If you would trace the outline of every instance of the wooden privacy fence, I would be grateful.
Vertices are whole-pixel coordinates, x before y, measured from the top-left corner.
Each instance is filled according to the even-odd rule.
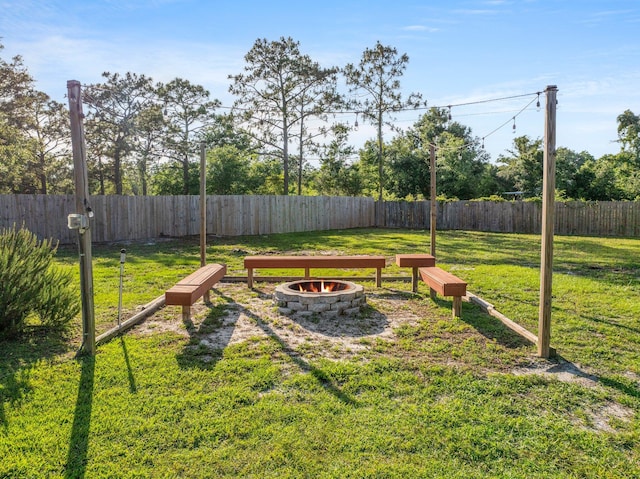
[[[379,203],[370,198],[351,197],[265,196],[207,196],[207,232],[214,235],[235,236],[370,227],[426,229],[430,226],[430,201],[407,202],[403,201]],[[97,242],[102,242],[154,238],[163,236],[178,237],[200,234],[199,196],[92,196],[91,206],[95,215],[92,221],[92,239]],[[541,204],[520,201],[500,202],[459,202],[437,203],[437,229],[450,229],[539,234],[541,230]],[[640,202],[568,202],[556,204],[556,234],[640,237]],[[76,243],[77,233],[67,228],[67,215],[74,212],[75,202],[73,195],[0,195],[0,229],[22,224],[42,238],[52,238],[64,243]]]
[[[375,226],[375,201],[370,198],[307,196],[207,196],[207,234],[226,236],[255,235],[307,231],[326,230]],[[95,215],[91,223],[93,241],[98,242],[198,235],[200,231],[199,196],[114,196],[92,196],[89,203]],[[77,232],[67,229],[67,216],[75,211],[75,199],[73,195],[0,195],[0,228],[23,225],[41,238],[53,238],[63,244],[77,242]]]
[[[537,234],[541,233],[542,205],[535,202],[513,201],[501,202],[481,201],[438,202],[436,221],[437,229],[463,230]],[[640,237],[640,202],[555,202],[555,233],[565,235],[618,236],[633,237]],[[415,229],[428,228],[430,223],[430,201],[409,202],[399,201],[397,202],[384,202],[381,206],[383,210],[381,227]]]

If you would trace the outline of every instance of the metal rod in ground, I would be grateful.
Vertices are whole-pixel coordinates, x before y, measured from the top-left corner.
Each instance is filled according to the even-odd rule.
[[[126,250],[121,248],[120,255],[120,272],[119,293],[118,316],[118,327],[122,326],[121,325],[122,305],[123,285],[123,278],[124,266],[126,258]]]

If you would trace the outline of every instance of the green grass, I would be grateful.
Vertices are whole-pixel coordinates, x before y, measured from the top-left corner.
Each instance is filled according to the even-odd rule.
[[[329,274],[361,275],[371,298],[368,313],[391,314],[385,299],[401,297],[405,308],[420,320],[396,327],[394,340],[365,336],[359,339],[365,350],[331,360],[316,342],[290,347],[277,325],[257,316],[253,321],[271,335],[259,335],[214,351],[199,340],[220,328],[223,316],[237,299],[213,294],[213,305],[204,317],[195,317],[188,336],[169,331],[146,334],[133,331],[98,348],[96,358],[72,358],[79,344],[79,319],[65,338],[34,329],[20,343],[0,341],[0,478],[100,477],[412,478],[416,477],[471,478],[623,478],[640,477],[640,240],[556,236],[553,286],[552,343],[561,357],[550,362],[535,358],[535,348],[474,306],[464,302],[462,319],[451,319],[449,299],[430,300],[425,285],[417,296],[411,293],[409,283],[387,282],[377,291],[371,282],[372,271],[333,271]],[[531,331],[537,332],[540,242],[538,236],[439,231],[437,263],[468,281],[470,290]],[[301,251],[384,254],[389,260],[384,275],[409,275],[392,264],[394,254],[429,250],[428,233],[393,230],[353,230],[210,240],[208,261],[226,263],[230,275],[242,275],[242,258],[247,254]],[[124,291],[125,318],[199,265],[198,239],[128,244]],[[98,333],[115,325],[117,314],[120,245],[94,245],[94,284]],[[575,374],[585,376],[584,382],[514,372],[525,367],[560,367],[568,361],[576,365]],[[74,248],[62,248],[56,260],[76,272],[78,255]],[[180,312],[169,307],[155,315],[161,320],[175,320]],[[261,294],[237,288],[242,300],[259,300]]]

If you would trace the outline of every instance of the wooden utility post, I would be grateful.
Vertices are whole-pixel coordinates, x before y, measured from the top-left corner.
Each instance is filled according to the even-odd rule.
[[[203,141],[200,146],[200,261],[201,267],[206,265],[206,248],[207,244],[206,237],[206,220],[207,222],[206,206],[206,146]],[[203,300],[208,303],[211,300],[208,289],[203,296]]]
[[[206,212],[206,144],[203,142],[200,149],[200,262],[203,267],[206,263],[206,221],[207,217]]]
[[[430,159],[430,254],[435,257],[436,255],[436,218],[437,214],[436,195],[436,160],[435,147],[434,143],[429,145]]]
[[[429,145],[430,159],[430,252],[431,256],[436,257],[436,217],[437,213],[436,206],[436,155],[434,143]],[[430,296],[434,301],[436,298],[436,291],[430,287]]]
[[[540,296],[538,339],[537,343],[538,355],[543,358],[548,358],[550,354],[551,306],[552,296],[553,258],[554,223],[555,217],[555,159],[556,153],[555,149],[556,141],[556,99],[557,87],[553,85],[546,88],[545,140],[543,174],[542,234],[541,259]]]
[[[67,83],[74,171],[76,214],[70,216],[68,226],[78,230],[78,236],[82,309],[83,336],[81,350],[91,355],[95,355],[95,326],[91,239],[91,230],[90,225],[93,214],[89,201],[89,193],[83,123],[84,114],[82,110],[81,87],[80,82],[70,79]]]

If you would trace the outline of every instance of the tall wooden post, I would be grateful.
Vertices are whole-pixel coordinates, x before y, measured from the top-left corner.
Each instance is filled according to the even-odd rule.
[[[204,142],[201,142],[200,149],[200,263],[203,267],[206,263],[206,248],[207,244],[206,235],[206,220],[207,222],[206,205],[207,198],[206,191],[206,146]],[[207,304],[210,300],[210,295],[208,289],[203,295],[203,299]]]
[[[436,200],[436,162],[435,145],[431,144],[429,145],[430,159],[430,254],[435,257],[436,255],[436,223],[437,209]]]
[[[436,155],[434,143],[429,145],[430,159],[430,254],[434,257],[436,257],[436,183]],[[430,297],[435,300],[436,298],[436,291],[432,288],[430,288]]]
[[[203,267],[206,263],[206,222],[207,218],[206,211],[206,146],[204,142],[202,142],[200,152],[200,262]]]
[[[556,99],[557,87],[554,85],[546,87],[545,143],[544,153],[543,184],[542,227],[541,266],[540,291],[539,321],[537,349],[539,357],[546,358],[550,356],[551,307],[552,295],[554,222],[555,218],[555,159],[556,153],[555,149],[556,141]]]
[[[73,159],[74,165],[75,199],[76,212],[79,216],[81,225],[78,229],[78,236],[82,309],[83,336],[81,350],[91,355],[95,355],[95,324],[91,241],[91,230],[90,225],[93,214],[89,201],[89,191],[83,123],[84,114],[82,110],[81,87],[80,82],[70,79],[67,83]]]

